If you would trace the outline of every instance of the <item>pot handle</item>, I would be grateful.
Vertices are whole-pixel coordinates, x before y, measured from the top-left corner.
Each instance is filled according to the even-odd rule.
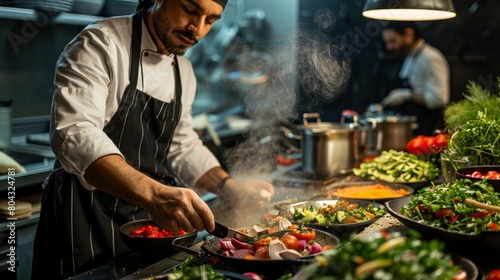
[[[320,114],[316,112],[314,113],[304,113],[303,116],[303,121],[304,125],[308,125],[308,120],[311,119],[316,119],[317,124],[318,123],[322,123],[321,122]]]
[[[203,251],[200,251],[194,250],[176,243],[180,240],[184,238],[182,237],[178,237],[173,240],[172,243],[173,248],[178,251],[187,253],[199,258],[201,258],[203,255]]]
[[[341,114],[341,126],[344,126],[345,124],[345,118],[347,117],[351,117],[353,120],[353,127],[358,127],[359,125],[359,116],[357,112],[353,110],[343,110]]]

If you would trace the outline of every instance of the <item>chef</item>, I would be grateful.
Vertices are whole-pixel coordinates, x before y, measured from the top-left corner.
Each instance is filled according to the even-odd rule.
[[[51,146],[57,158],[55,169],[45,181],[42,208],[35,241],[32,278],[55,279],[67,278],[118,258],[128,251],[119,236],[119,226],[131,220],[152,218],[162,227],[174,233],[184,230],[213,231],[215,226],[213,212],[196,193],[187,187],[197,187],[217,194],[228,203],[235,207],[256,209],[274,196],[273,185],[260,180],[238,181],[229,176],[209,150],[205,147],[192,127],[191,108],[195,94],[196,82],[191,63],[182,54],[207,34],[221,15],[228,0],[140,0],[137,14],[100,20],[88,26],[67,45],[57,62],[51,121]]]
[[[388,23],[382,32],[382,36],[388,50],[398,55],[405,57],[402,67],[399,73],[399,87],[392,90],[381,102],[389,111],[395,111],[405,115],[412,115],[417,116],[419,127],[414,134],[432,135],[436,129],[443,129],[444,125],[443,116],[443,109],[445,105],[449,103],[450,95],[450,82],[449,65],[442,53],[437,49],[428,44],[421,36],[420,31],[413,22],[400,21],[400,22],[395,21]]]

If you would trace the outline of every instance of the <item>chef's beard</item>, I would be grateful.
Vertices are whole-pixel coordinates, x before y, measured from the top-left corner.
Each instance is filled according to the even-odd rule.
[[[179,46],[174,44],[167,34],[171,34],[173,37],[177,33],[194,42],[193,46],[197,44],[198,42],[194,33],[194,32],[188,30],[172,29],[170,22],[164,21],[160,17],[154,16],[153,19],[153,23],[155,31],[158,37],[167,51],[170,53],[177,55],[184,55],[188,48],[183,46]],[[159,28],[160,25],[163,28]]]

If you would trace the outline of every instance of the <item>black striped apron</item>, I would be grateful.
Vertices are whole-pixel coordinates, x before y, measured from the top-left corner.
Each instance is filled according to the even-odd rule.
[[[149,218],[149,214],[135,206],[99,190],[90,191],[82,187],[77,177],[66,172],[61,168],[56,168],[48,178],[45,188],[41,213],[35,241],[32,279],[60,279],[75,275],[111,261],[129,252],[119,236],[119,226],[131,220]],[[105,127],[104,131],[122,152],[127,162],[137,169],[163,183],[174,184],[173,179],[168,176],[166,158],[176,125],[179,121],[181,113],[181,85],[177,57],[174,58],[175,92],[175,101],[168,103],[158,100],[137,89],[139,62],[141,54],[142,19],[140,11],[133,17],[131,52],[130,83],[124,93],[122,100],[116,113]]]

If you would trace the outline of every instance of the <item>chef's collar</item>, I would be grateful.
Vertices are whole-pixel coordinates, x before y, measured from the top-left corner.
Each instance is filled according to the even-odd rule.
[[[425,40],[424,39],[420,39],[412,50],[411,49],[409,54],[412,56],[415,56],[419,54],[423,49],[425,44]]]

